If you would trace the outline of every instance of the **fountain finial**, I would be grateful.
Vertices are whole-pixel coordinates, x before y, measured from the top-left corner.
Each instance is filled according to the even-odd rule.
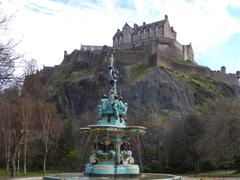
[[[109,71],[110,81],[111,88],[109,92],[109,100],[112,101],[117,94],[117,76],[118,72],[116,68],[114,66],[114,59],[113,54],[112,52],[110,59]]]

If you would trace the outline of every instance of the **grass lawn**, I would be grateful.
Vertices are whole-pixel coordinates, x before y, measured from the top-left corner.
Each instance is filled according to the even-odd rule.
[[[18,176],[16,172],[16,177],[29,177],[38,176],[42,176],[47,175],[45,174],[41,171],[30,171],[25,174],[21,171],[20,172]],[[0,169],[0,180],[2,179],[6,179],[4,178],[10,177],[10,172],[8,172],[4,169]],[[47,174],[50,174],[60,173],[62,172],[56,171],[48,171]]]
[[[197,178],[202,177],[240,177],[240,173],[234,173],[237,171],[233,170],[214,170],[216,171],[211,171],[196,173],[192,173],[182,174],[182,176],[192,177],[196,177],[194,178],[199,177]]]

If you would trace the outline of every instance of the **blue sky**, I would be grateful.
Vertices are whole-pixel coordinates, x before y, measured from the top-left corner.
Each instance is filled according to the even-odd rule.
[[[185,44],[192,43],[195,55],[196,62],[201,65],[208,66],[214,70],[218,70],[224,64],[227,68],[227,72],[235,72],[240,69],[240,0],[138,0],[20,0],[16,1],[12,0],[6,0],[0,6],[6,13],[15,14],[15,17],[11,24],[11,31],[9,35],[17,41],[21,41],[18,48],[19,52],[25,54],[25,58],[33,58],[37,59],[40,66],[44,65],[51,66],[61,63],[64,50],[71,52],[75,49],[79,49],[81,44],[112,45],[112,37],[117,29],[121,29],[126,21],[133,27],[133,23],[142,24],[142,22],[150,23],[156,21],[164,19],[164,14],[168,15],[171,27],[172,25],[177,33],[177,39],[180,43]]]

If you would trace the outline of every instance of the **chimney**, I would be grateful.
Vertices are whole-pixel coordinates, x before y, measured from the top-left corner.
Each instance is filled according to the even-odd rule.
[[[168,19],[168,15],[165,15],[165,21],[169,20]]]
[[[138,28],[138,25],[134,23],[134,29]]]

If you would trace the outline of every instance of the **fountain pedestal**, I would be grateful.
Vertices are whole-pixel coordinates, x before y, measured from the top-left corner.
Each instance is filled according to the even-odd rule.
[[[124,175],[122,176],[131,175],[137,175],[140,173],[139,166],[134,163],[134,159],[132,155],[132,151],[130,150],[129,143],[130,138],[129,137],[135,134],[138,135],[143,135],[145,132],[145,127],[137,126],[118,126],[110,124],[109,125],[104,123],[105,124],[94,125],[90,125],[86,128],[81,128],[82,133],[85,133],[89,135],[94,135],[96,138],[95,147],[93,152],[89,159],[89,163],[85,169],[85,173],[90,176],[117,176]]]

